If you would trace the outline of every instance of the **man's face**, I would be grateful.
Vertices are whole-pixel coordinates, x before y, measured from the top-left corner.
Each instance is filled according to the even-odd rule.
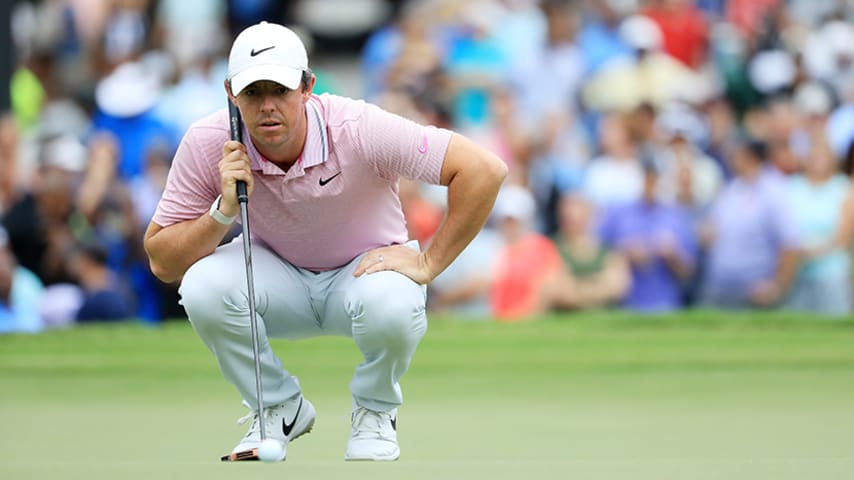
[[[304,136],[306,119],[305,114],[305,104],[310,97],[313,81],[304,92],[302,88],[291,90],[284,86],[275,82],[263,80],[255,82],[246,87],[236,98],[244,123],[249,131],[254,145],[266,156],[292,142],[302,141],[300,134]]]
[[[745,176],[757,169],[761,162],[746,146],[738,146],[728,160],[730,167],[737,176]]]

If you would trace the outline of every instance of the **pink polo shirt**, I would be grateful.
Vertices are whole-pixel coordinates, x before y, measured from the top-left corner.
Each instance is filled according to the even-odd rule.
[[[418,124],[361,101],[325,94],[310,98],[306,110],[308,123],[306,143],[301,157],[286,173],[260,155],[251,143],[248,131],[243,130],[256,186],[249,202],[249,217],[253,240],[263,242],[284,259],[299,267],[319,271],[340,267],[367,250],[382,246],[405,243],[408,239],[405,222],[398,195],[398,179],[405,178],[438,184],[445,154],[452,131]],[[205,215],[220,192],[219,162],[222,156],[222,146],[229,138],[227,111],[223,109],[194,123],[185,135],[175,155],[164,192],[152,221],[163,227]]]

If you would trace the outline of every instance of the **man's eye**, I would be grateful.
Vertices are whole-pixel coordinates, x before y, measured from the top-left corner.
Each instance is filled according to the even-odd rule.
[[[276,88],[276,94],[279,95],[283,95],[287,94],[290,90],[289,88],[282,86]]]
[[[247,96],[250,97],[255,96],[255,92],[256,93],[254,89],[245,89],[243,93]]]

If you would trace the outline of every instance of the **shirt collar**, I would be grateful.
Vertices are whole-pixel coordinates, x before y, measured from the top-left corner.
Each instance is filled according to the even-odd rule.
[[[301,170],[327,162],[329,149],[326,124],[323,118],[320,105],[315,95],[312,95],[307,103],[306,114],[306,141],[301,155],[294,166]],[[285,174],[280,169],[263,157],[250,140],[247,144],[247,150],[250,157],[252,170],[261,172],[268,175]],[[244,124],[244,138],[250,138],[248,130]]]

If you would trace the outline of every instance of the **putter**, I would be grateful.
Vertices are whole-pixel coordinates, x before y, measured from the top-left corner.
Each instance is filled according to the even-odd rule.
[[[266,438],[266,434],[264,418],[264,407],[262,399],[262,382],[257,319],[254,292],[254,280],[252,264],[248,210],[248,199],[247,186],[244,181],[238,181],[236,186],[241,216],[243,243],[250,315],[250,322],[254,360],[257,400],[257,408],[259,417],[260,437],[262,443]],[[243,142],[242,122],[239,111],[236,105],[230,101],[228,103],[230,134],[232,140]],[[233,453],[221,457],[221,461],[232,461],[259,460],[257,448],[245,451]]]

